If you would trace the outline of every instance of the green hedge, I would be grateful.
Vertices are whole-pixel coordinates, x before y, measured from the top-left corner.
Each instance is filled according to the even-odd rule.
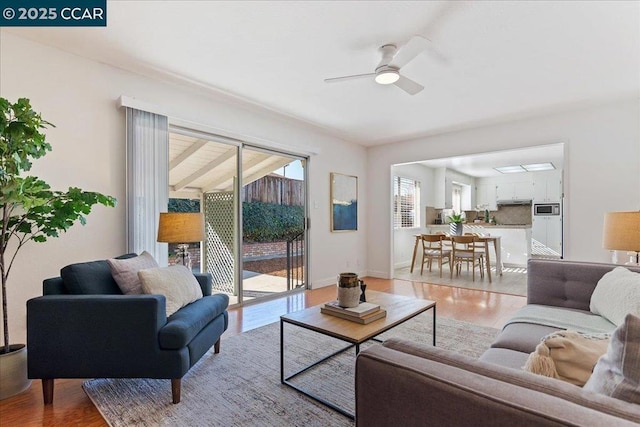
[[[168,212],[200,212],[200,201],[195,199],[180,199],[170,198],[168,202]]]
[[[287,240],[294,237],[303,230],[304,210],[302,206],[290,206],[257,202],[245,202],[243,205],[243,222],[244,240],[251,242],[266,242]]]

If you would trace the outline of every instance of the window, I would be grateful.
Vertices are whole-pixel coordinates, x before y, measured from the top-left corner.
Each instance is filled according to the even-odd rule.
[[[453,184],[452,187],[452,207],[453,211],[457,213],[461,213],[462,191],[462,187],[461,185]]]
[[[394,229],[420,227],[420,182],[403,177],[393,176],[394,196]]]

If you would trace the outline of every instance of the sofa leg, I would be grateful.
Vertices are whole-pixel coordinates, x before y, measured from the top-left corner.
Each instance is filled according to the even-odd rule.
[[[42,379],[42,388],[43,392],[44,404],[47,405],[52,404],[53,400],[54,388],[54,379],[46,378],[48,379]]]
[[[171,379],[172,399],[172,403],[175,404],[180,403],[181,397],[181,378],[176,378],[178,379]]]
[[[220,352],[220,337],[217,342],[214,345],[214,353],[216,354]]]

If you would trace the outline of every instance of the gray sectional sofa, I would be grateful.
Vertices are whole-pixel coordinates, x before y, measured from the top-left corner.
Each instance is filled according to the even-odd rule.
[[[358,426],[386,426],[393,425],[412,426],[435,425],[460,426],[548,426],[555,425],[596,426],[638,425],[640,421],[640,406],[586,391],[579,387],[562,381],[532,374],[521,369],[529,355],[544,336],[561,329],[572,329],[584,332],[610,332],[616,327],[607,320],[589,311],[590,297],[600,278],[614,267],[608,264],[530,259],[528,267],[528,305],[516,313],[486,352],[477,360],[456,353],[422,344],[393,339],[362,351],[356,361],[356,418]]]

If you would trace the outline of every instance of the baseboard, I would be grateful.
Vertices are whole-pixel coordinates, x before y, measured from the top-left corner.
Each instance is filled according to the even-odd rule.
[[[393,278],[388,272],[382,271],[369,270],[367,276],[376,278],[385,279],[391,279]]]
[[[328,286],[336,286],[337,282],[337,279],[338,275],[337,275],[330,278],[326,278],[317,280],[311,283],[311,289],[316,289]],[[361,272],[356,272],[358,271],[354,272],[360,277],[364,277],[366,275]]]
[[[410,267],[411,263],[410,261],[402,261],[404,262],[395,263],[394,265],[394,269],[398,269],[408,267]]]

